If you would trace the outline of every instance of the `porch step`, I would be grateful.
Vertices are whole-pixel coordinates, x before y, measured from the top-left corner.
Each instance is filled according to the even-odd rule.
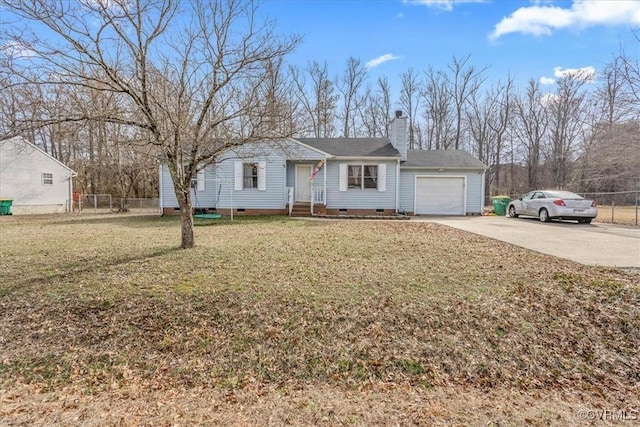
[[[294,204],[292,209],[291,216],[300,217],[310,217],[311,215],[310,208],[310,204]]]

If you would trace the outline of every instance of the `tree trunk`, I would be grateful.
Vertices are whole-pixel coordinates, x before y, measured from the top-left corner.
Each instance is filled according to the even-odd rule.
[[[191,210],[191,206],[187,209],[181,209],[181,248],[186,249],[195,247],[195,243],[193,223],[193,218]]]
[[[182,197],[179,198],[179,203],[181,211],[181,249],[187,249],[195,247],[195,243],[193,223],[192,207],[190,189],[181,193]]]

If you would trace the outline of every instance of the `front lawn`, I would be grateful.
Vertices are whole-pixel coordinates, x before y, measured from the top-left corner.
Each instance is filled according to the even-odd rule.
[[[0,259],[3,269],[0,293],[0,417],[16,424],[209,424],[350,424],[407,423],[520,424],[526,422],[576,424],[580,409],[637,410],[640,404],[640,293],[637,274],[583,266],[435,224],[409,221],[303,221],[277,217],[213,222],[196,227],[196,249],[179,250],[179,218],[110,215],[88,217],[0,217]]]

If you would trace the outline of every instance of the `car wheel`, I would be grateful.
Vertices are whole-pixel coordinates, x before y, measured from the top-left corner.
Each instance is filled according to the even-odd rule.
[[[582,221],[586,224],[590,224],[592,221],[592,219],[590,218],[586,219],[585,219]]]
[[[539,210],[539,220],[542,222],[550,222],[551,219],[550,218],[547,209],[543,208]]]
[[[513,218],[517,218],[519,216],[516,212],[515,206],[511,205],[508,209],[508,213],[509,217]]]

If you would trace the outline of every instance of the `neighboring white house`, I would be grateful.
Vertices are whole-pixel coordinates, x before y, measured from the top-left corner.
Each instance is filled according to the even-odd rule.
[[[31,214],[72,212],[73,206],[73,185],[72,180],[77,174],[68,167],[41,149],[21,137],[16,137],[0,141],[0,199],[13,199],[11,213],[16,214]]]

